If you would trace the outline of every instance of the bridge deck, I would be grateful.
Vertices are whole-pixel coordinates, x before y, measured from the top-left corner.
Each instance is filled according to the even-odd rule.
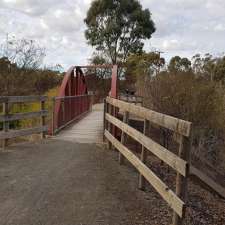
[[[79,143],[100,143],[102,142],[103,134],[103,104],[95,104],[97,105],[93,105],[93,110],[84,117],[84,118],[73,124],[67,128],[61,131],[55,138],[59,140],[71,141]]]
[[[117,159],[117,152],[106,150],[101,147],[94,144],[83,144],[60,140],[50,139],[39,142],[22,144],[10,147],[7,152],[0,152],[0,224],[5,225],[37,225],[41,224],[46,225],[110,225],[121,224],[125,225],[138,224],[152,224],[156,216],[160,219],[160,214],[157,215],[149,209],[156,197],[154,192],[148,193],[137,190],[137,182],[138,174],[126,166],[119,166]],[[162,211],[162,213],[167,213],[167,207]]]

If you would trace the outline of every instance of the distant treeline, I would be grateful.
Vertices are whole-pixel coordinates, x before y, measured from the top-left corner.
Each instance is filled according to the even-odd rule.
[[[61,82],[63,76],[59,71],[55,71],[48,69],[42,69],[22,68],[18,67],[16,63],[12,63],[8,58],[4,57],[0,59],[0,96],[17,95],[38,95],[43,94],[50,89],[59,85]]]
[[[9,95],[31,95],[44,94],[48,90],[60,84],[62,78],[60,70],[62,69],[59,64],[51,68],[43,65],[43,60],[45,56],[45,49],[39,46],[35,41],[31,40],[10,38],[4,43],[0,47],[0,96]]]
[[[127,61],[127,65],[126,78],[128,87],[136,89],[136,94],[143,96],[145,106],[157,111],[186,120],[191,121],[194,127],[193,140],[193,152],[192,157],[196,157],[197,160],[207,161],[216,168],[224,173],[225,169],[224,165],[225,159],[224,149],[225,137],[225,56],[215,57],[209,54],[202,56],[199,54],[194,56],[191,60],[187,58],[183,58],[179,56],[172,57],[169,63],[165,65],[165,60],[157,53],[152,52],[148,53],[130,55]],[[171,139],[170,134],[164,132],[165,139]],[[168,144],[171,141],[165,140]]]
[[[61,72],[62,69],[60,65],[57,65],[53,67],[49,67],[43,66],[43,59],[45,56],[45,49],[41,48],[38,44],[31,40],[24,40],[11,39],[2,45],[1,44],[0,53],[0,96],[7,96],[38,95],[47,95],[51,97],[56,95],[58,87],[61,83],[64,73]],[[10,113],[17,113],[35,111],[40,111],[40,103],[24,104],[18,104],[10,105]],[[10,128],[15,128],[30,127],[36,124],[40,123],[39,119],[28,119],[26,120],[14,121],[9,124]],[[51,102],[47,102],[46,108],[51,112]],[[4,105],[0,104],[0,115],[2,112],[3,106]],[[3,125],[0,121],[0,131]]]

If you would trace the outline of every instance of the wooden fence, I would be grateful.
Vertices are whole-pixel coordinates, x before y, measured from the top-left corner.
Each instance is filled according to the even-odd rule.
[[[45,108],[45,102],[48,98],[45,96],[2,96],[4,97],[0,97],[0,104],[3,104],[3,113],[0,117],[0,122],[3,122],[3,131],[0,132],[0,140],[3,140],[3,147],[4,149],[7,145],[8,139],[17,137],[30,135],[36,133],[42,133],[42,138],[46,137],[45,136],[45,132],[48,130],[48,126],[46,126],[46,123],[45,118],[48,114],[48,112]],[[31,128],[16,130],[10,130],[10,129],[9,125],[10,121],[22,120],[23,119],[33,118],[36,117],[41,117],[41,122],[40,126]],[[14,114],[10,113],[10,109],[14,103],[29,103],[33,102],[40,102],[40,104],[41,110],[39,111],[34,112],[16,113]]]
[[[187,191],[187,178],[189,174],[189,163],[191,143],[191,130],[192,125],[190,122],[182,120],[163,114],[129,103],[119,100],[107,97],[105,102],[104,113],[104,134],[110,144],[119,150],[119,161],[122,165],[124,158],[130,161],[139,172],[139,188],[144,189],[145,185],[145,181],[148,181],[169,205],[173,210],[173,225],[182,224],[185,215]],[[171,167],[177,172],[176,183],[176,191],[174,192],[149,168],[146,165],[146,156],[148,150]],[[178,155],[173,153],[150,138],[145,135],[150,128],[150,123],[163,127],[175,132],[180,136],[179,150]],[[142,145],[141,157],[139,158],[128,149],[125,145],[127,135],[134,139]],[[144,120],[144,126],[143,133],[128,125],[129,117],[130,114],[140,117]],[[122,131],[121,139],[120,141],[115,137],[115,133],[113,127]],[[123,121],[119,120],[115,115],[118,110],[124,111]]]

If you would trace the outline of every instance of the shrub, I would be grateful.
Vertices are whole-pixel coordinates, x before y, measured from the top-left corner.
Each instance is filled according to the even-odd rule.
[[[224,91],[221,85],[215,82],[209,82],[201,77],[197,77],[192,73],[181,73],[172,74],[168,72],[163,72],[150,79],[140,79],[137,83],[144,91],[145,106],[159,112],[192,122],[194,127],[193,140],[193,159],[195,156],[204,160],[206,159],[213,164],[219,163],[219,152],[224,141],[225,127],[225,118]]]

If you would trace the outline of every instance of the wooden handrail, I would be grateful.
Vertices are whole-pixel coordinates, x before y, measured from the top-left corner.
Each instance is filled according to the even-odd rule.
[[[137,157],[126,147],[122,144],[114,137],[107,131],[105,131],[105,135],[108,140],[129,160],[145,178],[157,191],[167,202],[170,206],[170,207],[174,209],[179,216],[182,217],[184,213],[183,211],[184,207],[184,202],[180,199],[176,195],[168,186],[157,177],[153,171],[148,168],[145,164],[141,162],[141,160]]]
[[[8,139],[17,137],[30,135],[36,133],[42,133],[47,131],[48,130],[48,126],[41,126],[39,127],[30,128],[24,129],[16,130],[5,132],[0,132],[0,139]]]
[[[4,115],[0,115],[0,122],[11,121],[26,119],[31,118],[37,117],[46,116],[48,115],[48,111],[46,110],[40,110],[42,111],[32,112],[19,113]]]
[[[191,126],[191,122],[186,121],[167,115],[158,112],[139,106],[116,99],[108,97],[107,96],[106,101],[106,102],[124,111],[128,111],[133,114],[141,118],[146,119],[155,124],[173,131],[184,136],[188,137],[190,136]]]
[[[187,162],[180,158],[176,155],[168,150],[164,147],[159,144],[132,127],[124,123],[123,122],[107,113],[106,116],[106,120],[107,120],[111,123],[116,126],[135,140],[141,144],[148,150],[158,157],[160,159],[169,165],[178,172],[184,176],[188,175],[187,174]]]
[[[108,142],[113,146],[119,150],[119,162],[122,162],[121,154],[132,163],[135,168],[139,171],[139,187],[144,189],[144,185],[143,178],[150,183],[169,205],[173,210],[173,225],[181,225],[185,215],[187,190],[187,179],[189,175],[189,170],[190,166],[189,164],[191,143],[192,123],[142,107],[123,101],[111,97],[107,97],[105,101],[104,112],[104,122],[105,126],[104,134]],[[146,151],[149,151],[173,168],[177,172],[176,183],[176,189],[175,193],[145,165],[145,157]],[[179,151],[178,156],[151,139],[150,137],[146,136],[147,129],[149,129],[149,123],[152,123],[164,128],[168,129],[180,135]],[[142,145],[141,160],[125,146],[124,138],[126,134]],[[131,114],[140,117],[144,120],[144,129],[142,133],[129,125],[129,115]],[[120,110],[125,111],[123,121],[116,118],[117,114],[112,112],[117,112]],[[116,137],[114,130],[119,129],[122,133],[120,142]]]
[[[3,115],[0,115],[0,122],[3,122],[3,131],[0,132],[0,140],[3,140],[3,150],[8,144],[8,139],[17,137],[30,135],[36,133],[41,133],[43,138],[45,137],[45,133],[46,133],[48,129],[48,125],[47,127],[45,119],[48,114],[48,112],[45,108],[45,101],[47,100],[47,96],[2,96],[1,98],[0,96],[0,101],[3,105]],[[28,119],[33,118],[35,117],[39,117],[41,118],[41,122],[40,126],[32,128],[23,129],[15,130],[11,130],[10,131],[9,122],[17,120]],[[15,103],[30,103],[33,102],[40,102],[40,111],[33,112],[15,113],[10,113],[10,109],[9,105],[11,105]]]
[[[0,99],[0,103],[6,103],[4,102],[13,103],[23,103],[30,102],[45,101],[47,100],[47,96],[1,96]]]

